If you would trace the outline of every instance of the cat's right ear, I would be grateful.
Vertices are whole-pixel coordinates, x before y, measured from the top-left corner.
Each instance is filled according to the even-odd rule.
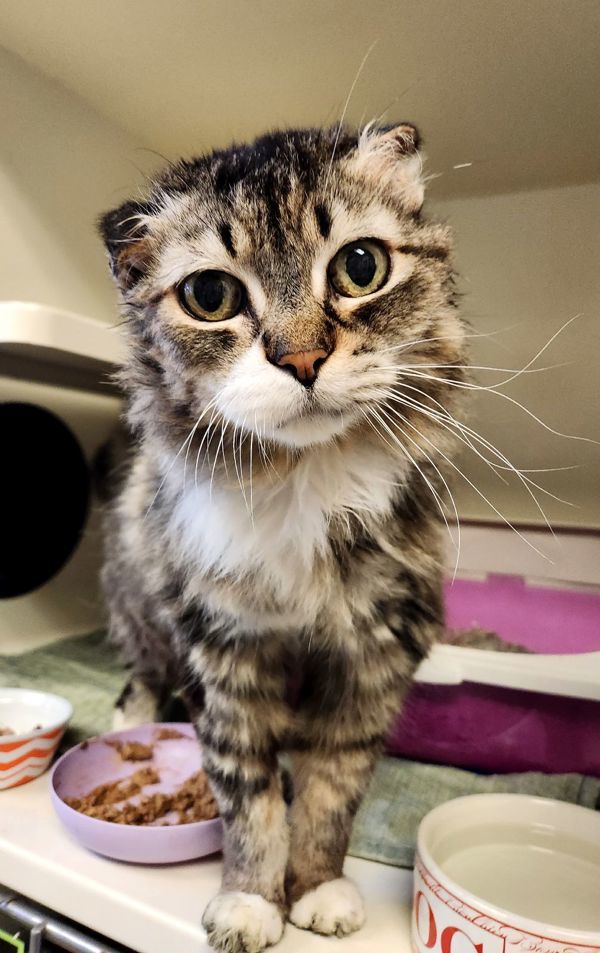
[[[129,201],[119,207],[104,214],[98,220],[98,230],[107,249],[111,271],[116,282],[122,292],[130,291],[145,275],[151,256],[150,243],[147,234],[147,223],[151,207],[141,202]]]
[[[420,150],[421,141],[418,131],[413,124],[404,122],[391,126],[379,127],[374,123],[368,124],[362,131],[359,137],[357,148],[351,159],[353,167],[368,178],[375,184],[385,184],[399,196],[408,212],[416,215],[422,207],[424,196],[423,162]]]

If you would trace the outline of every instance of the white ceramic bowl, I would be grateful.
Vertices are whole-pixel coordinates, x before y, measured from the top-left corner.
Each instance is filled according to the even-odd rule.
[[[485,794],[458,798],[433,809],[422,821],[418,835],[412,925],[413,950],[417,953],[592,953],[600,950],[600,814],[587,808],[538,797],[504,794]]]
[[[37,777],[47,769],[58,746],[73,712],[70,702],[54,694],[18,688],[0,688],[0,727],[12,729],[16,734],[0,735],[0,789],[18,786]]]

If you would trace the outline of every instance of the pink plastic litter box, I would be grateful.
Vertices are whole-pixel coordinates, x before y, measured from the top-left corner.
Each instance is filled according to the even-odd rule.
[[[419,760],[453,765],[483,772],[543,771],[550,773],[576,772],[600,777],[600,593],[527,585],[521,578],[492,575],[482,581],[458,580],[446,587],[447,622],[450,629],[463,629],[476,626],[495,631],[502,639],[527,647],[534,655],[510,654],[447,645],[437,646],[419,671],[418,680],[388,741],[388,752]]]

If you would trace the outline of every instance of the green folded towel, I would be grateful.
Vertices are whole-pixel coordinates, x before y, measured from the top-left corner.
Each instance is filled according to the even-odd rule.
[[[357,815],[349,852],[353,855],[401,867],[412,867],[418,826],[422,818],[437,805],[459,796],[482,793],[517,793],[542,796],[570,802],[596,809],[600,808],[600,780],[576,774],[550,775],[534,772],[499,775],[481,775],[457,768],[427,764],[386,757],[379,762],[367,795]]]

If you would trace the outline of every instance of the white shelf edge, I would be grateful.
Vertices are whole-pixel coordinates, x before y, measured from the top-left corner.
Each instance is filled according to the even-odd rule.
[[[46,362],[59,363],[65,367],[73,367],[79,370],[87,366],[92,373],[97,367],[113,367],[123,362],[124,342],[117,331],[104,323],[75,313],[32,302],[12,301],[1,301],[0,306],[0,353],[16,355]]]

